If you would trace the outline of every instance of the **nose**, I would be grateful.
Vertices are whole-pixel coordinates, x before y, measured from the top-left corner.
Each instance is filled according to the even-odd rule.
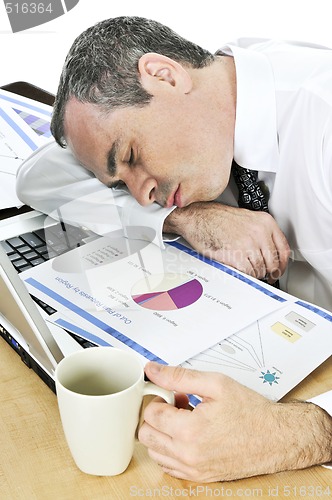
[[[156,180],[150,177],[135,177],[126,183],[129,190],[133,197],[137,200],[139,204],[143,206],[147,206],[151,204],[156,201],[156,192],[157,184]]]

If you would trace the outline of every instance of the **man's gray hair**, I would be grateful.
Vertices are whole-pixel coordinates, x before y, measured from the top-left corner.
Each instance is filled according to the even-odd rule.
[[[138,62],[141,56],[149,52],[155,52],[168,57],[186,66],[197,68],[208,66],[215,58],[210,52],[183,38],[169,28],[155,21],[137,17],[117,17],[100,22],[89,28],[76,38],[66,58],[60,79],[55,102],[51,126],[52,133],[56,140],[62,147],[66,146],[64,135],[64,117],[65,107],[69,99],[73,97],[82,102],[92,103],[100,107],[101,111],[107,113],[117,108],[132,106],[143,106],[150,102],[152,96],[141,86],[138,69]]]

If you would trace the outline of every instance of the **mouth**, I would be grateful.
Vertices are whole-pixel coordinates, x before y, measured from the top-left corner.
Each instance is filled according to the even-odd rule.
[[[176,206],[180,208],[182,207],[180,185],[179,185],[176,190],[171,194],[167,200],[166,204],[166,208],[169,208],[175,205]]]

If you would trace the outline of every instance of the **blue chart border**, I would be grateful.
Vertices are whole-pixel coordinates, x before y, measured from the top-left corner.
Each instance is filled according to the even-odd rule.
[[[300,300],[299,300],[295,302],[295,303],[309,310],[322,317],[328,321],[332,323],[332,315],[327,311],[322,310],[318,307],[312,304],[307,303]]]
[[[12,118],[7,115],[4,110],[0,108],[0,115],[7,123],[24,141],[34,152],[38,147],[39,146],[35,144],[30,137],[26,135],[24,131],[12,120]]]
[[[147,360],[156,361],[167,366],[166,362],[146,349],[142,346],[121,333],[61,296],[49,288],[32,278],[24,280],[35,288],[41,291],[83,318],[96,326],[106,333],[133,349],[140,354],[144,356]],[[201,255],[178,242],[167,242],[167,244],[180,250],[242,281],[274,299],[280,302],[286,302],[286,299],[278,295],[272,290],[267,289],[249,278],[222,264],[209,259]],[[67,328],[77,334],[101,345],[112,345],[94,335],[82,330],[77,326],[62,319],[56,321],[62,327]],[[332,323],[332,315],[311,304],[298,300],[295,303],[311,311]],[[195,407],[202,401],[194,395],[188,395],[190,404]]]
[[[67,321],[62,318],[59,318],[54,322],[63,328],[67,329],[71,331],[75,334],[83,338],[86,338],[87,340],[100,345],[101,346],[109,346],[113,347],[113,345],[105,341],[99,337],[94,335],[79,327]]]
[[[274,289],[268,289],[257,283],[251,280],[250,278],[239,273],[234,269],[228,267],[220,263],[203,256],[195,251],[176,241],[173,242],[167,242],[167,246],[168,245],[172,246],[209,265],[218,269],[223,272],[232,276],[249,285],[276,300],[280,302],[285,302],[288,300],[280,296],[275,293]]]
[[[112,336],[124,344],[135,350],[137,352],[142,355],[147,359],[152,361],[156,361],[162,364],[167,364],[166,362],[142,346],[115,329],[105,323],[63,297],[44,285],[33,278],[28,278],[24,281],[47,295],[73,312],[99,328],[106,333]]]
[[[52,113],[52,111],[44,110],[43,108],[39,108],[39,107],[32,104],[21,101],[12,97],[0,94],[0,99],[16,104],[18,104],[22,106],[30,109],[34,111],[36,111],[49,117],[51,117]]]

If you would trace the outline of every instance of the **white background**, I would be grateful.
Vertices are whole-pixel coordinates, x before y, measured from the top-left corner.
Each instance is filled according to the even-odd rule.
[[[50,22],[23,32],[12,34],[3,2],[0,0],[0,50],[1,56],[0,85],[20,80],[24,80],[56,93],[58,80],[65,56],[75,37],[87,27],[103,19],[120,15],[138,15],[158,20],[168,25],[180,34],[214,52],[224,43],[242,36],[254,36],[314,42],[332,47],[331,0],[207,0],[201,1],[193,0],[80,0],[77,6],[66,14]]]

